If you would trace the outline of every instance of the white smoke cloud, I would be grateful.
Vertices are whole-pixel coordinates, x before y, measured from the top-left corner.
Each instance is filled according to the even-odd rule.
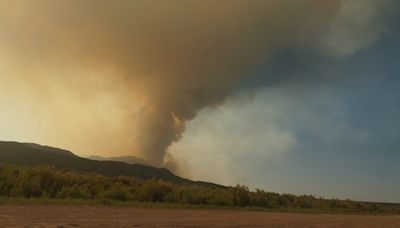
[[[394,14],[399,12],[399,4],[392,0],[347,0],[343,2],[340,10],[327,29],[321,36],[321,47],[328,55],[337,56],[347,56],[352,54],[369,46],[375,42],[386,33],[390,32],[390,27],[388,23]]]
[[[195,179],[204,179],[226,184],[244,183],[247,180],[246,171],[240,170],[242,167],[240,160],[244,162],[250,157],[258,157],[264,159],[271,159],[281,156],[285,154],[296,145],[296,137],[290,131],[285,129],[284,125],[292,107],[287,105],[281,93],[276,93],[276,90],[262,90],[252,95],[247,93],[231,98],[223,105],[204,109],[198,115],[195,119],[188,124],[187,129],[182,140],[172,145],[169,152],[180,161],[186,161],[186,166],[190,167],[188,171],[184,169],[180,170],[183,174]]]

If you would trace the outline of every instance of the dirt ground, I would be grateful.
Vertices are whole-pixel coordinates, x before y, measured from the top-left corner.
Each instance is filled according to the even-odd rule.
[[[333,214],[307,214],[285,213],[277,213],[246,211],[232,210],[194,209],[154,209],[95,206],[55,206],[51,205],[39,206],[25,206],[3,205],[0,208],[0,227],[55,227],[59,228],[82,227],[191,227],[400,227],[400,216],[339,215]]]

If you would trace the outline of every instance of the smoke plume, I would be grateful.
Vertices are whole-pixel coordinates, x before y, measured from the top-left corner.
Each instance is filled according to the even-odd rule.
[[[87,97],[97,97],[101,94],[112,94],[111,102],[101,102],[102,116],[112,115],[113,109],[121,110],[118,115],[124,120],[115,124],[126,130],[117,132],[110,141],[130,138],[133,146],[129,149],[156,166],[163,166],[167,148],[182,137],[186,122],[194,118],[199,110],[205,107],[220,104],[243,78],[248,76],[257,66],[281,51],[290,48],[313,48],[328,39],[320,34],[332,33],[332,23],[337,27],[336,19],[345,4],[340,0],[323,1],[319,0],[262,0],[246,1],[238,0],[172,1],[88,0],[36,0],[0,0],[0,58],[10,73],[0,76],[1,81],[26,84],[25,92],[35,88],[36,93],[41,93],[42,100],[47,100],[49,96],[78,96],[73,100],[57,98],[57,102],[83,102],[64,118],[72,118],[85,108],[93,109],[93,101]]]

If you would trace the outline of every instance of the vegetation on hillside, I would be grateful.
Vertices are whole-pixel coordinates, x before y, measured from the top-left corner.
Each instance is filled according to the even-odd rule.
[[[60,199],[108,200],[136,202],[160,202],[212,206],[237,207],[257,207],[269,209],[304,209],[330,211],[369,212],[382,212],[387,210],[378,204],[356,202],[347,200],[328,200],[305,195],[299,196],[266,192],[262,190],[251,191],[245,186],[239,185],[235,187],[221,188],[210,188],[192,185],[180,185],[156,179],[144,180],[133,177],[109,177],[93,173],[79,173],[71,171],[57,169],[49,166],[23,167],[12,165],[0,164],[0,195],[4,197],[12,197]]]
[[[14,142],[0,142],[0,161],[4,163],[13,164],[23,166],[27,166],[50,165],[60,169],[74,170],[80,172],[95,172],[102,175],[115,177],[120,176],[131,176],[143,179],[148,179],[155,178],[178,184],[185,184],[189,185],[193,184],[197,185],[201,185],[205,187],[224,187],[212,183],[192,181],[175,175],[167,169],[163,168],[159,168],[137,164],[129,164],[124,162],[110,161],[98,161],[82,158],[68,151],[52,147],[42,146],[35,144],[29,144]]]

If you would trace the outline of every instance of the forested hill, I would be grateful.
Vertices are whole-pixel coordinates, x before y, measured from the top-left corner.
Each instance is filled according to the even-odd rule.
[[[149,179],[154,178],[163,180],[178,184],[195,185],[220,188],[224,186],[206,182],[188,180],[175,175],[167,169],[163,168],[157,168],[149,166],[137,164],[128,164],[123,162],[113,161],[102,161],[86,159],[78,156],[69,151],[51,147],[28,143],[8,142],[0,142],[0,163],[6,163],[24,166],[50,165],[60,169],[65,169],[86,172],[94,172],[108,176],[130,176],[145,179]]]

